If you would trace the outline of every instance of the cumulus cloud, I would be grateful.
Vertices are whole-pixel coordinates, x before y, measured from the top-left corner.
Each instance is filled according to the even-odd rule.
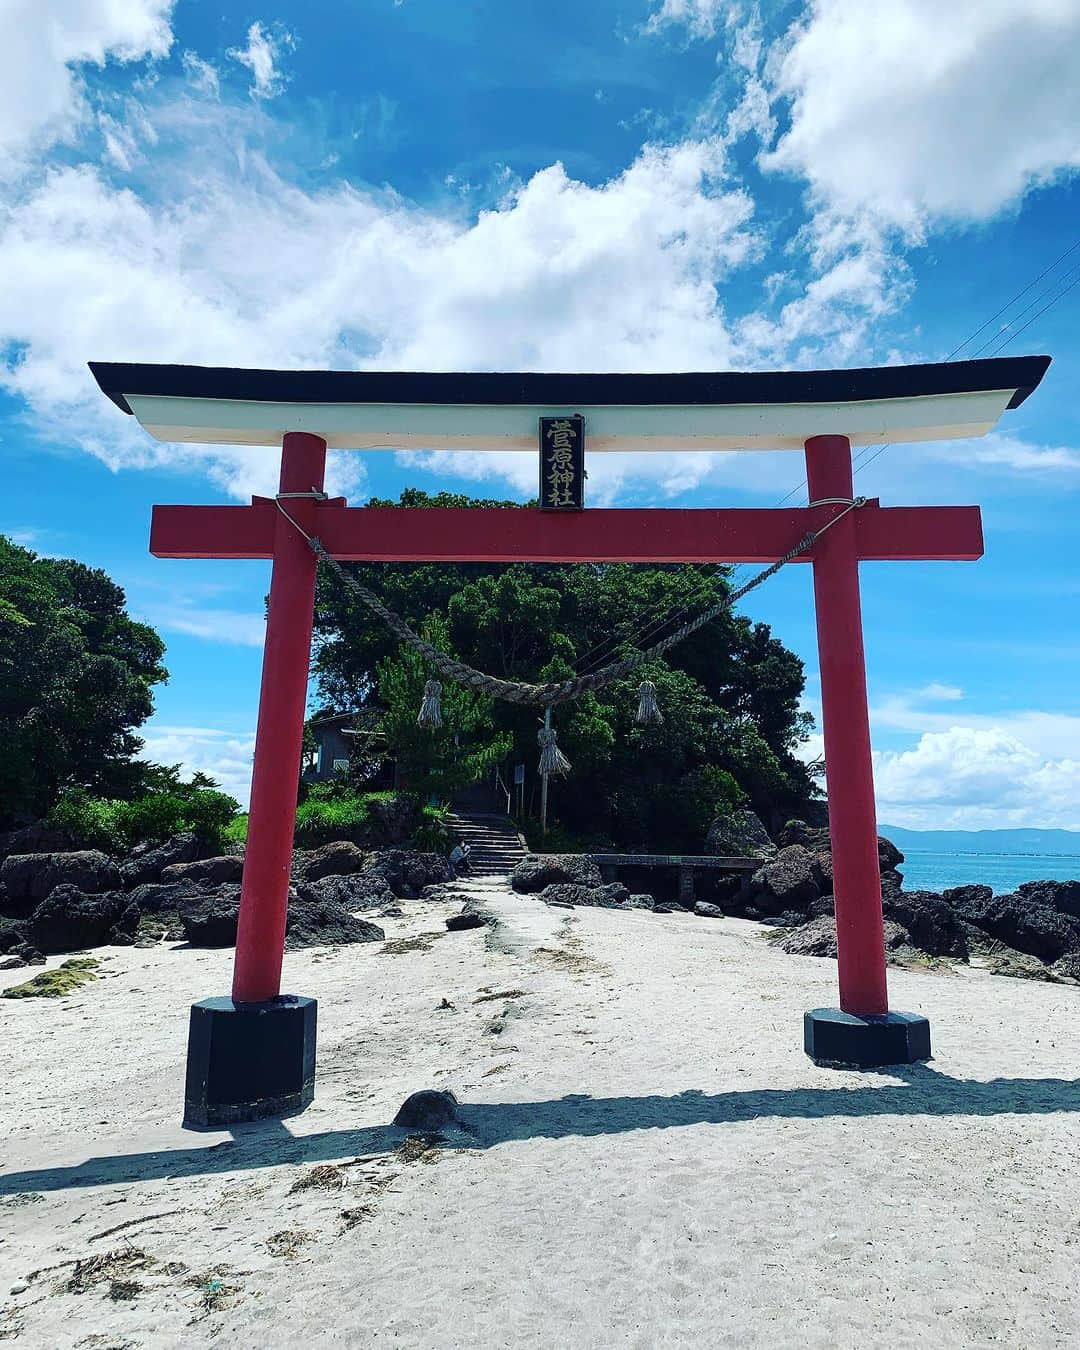
[[[195,726],[163,724],[153,717],[141,730],[144,743],[140,756],[155,763],[180,764],[187,775],[197,770],[208,774],[227,792],[238,800],[245,809],[249,798],[255,739],[254,732],[240,732]]]
[[[573,179],[559,163],[540,171],[475,217],[434,213],[393,195],[345,186],[307,192],[280,178],[259,155],[214,161],[203,145],[197,172],[176,165],[170,194],[148,198],[114,187],[92,165],[58,168],[45,175],[10,209],[0,233],[9,282],[0,295],[0,339],[9,351],[0,386],[23,399],[54,436],[78,443],[113,467],[178,465],[202,470],[236,496],[272,490],[272,457],[261,450],[158,446],[101,398],[85,370],[86,358],[277,366],[461,369],[719,369],[782,364],[842,363],[886,304],[884,258],[818,257],[822,269],[772,318],[727,312],[725,283],[758,259],[765,243],[754,230],[752,200],[729,176],[723,141],[713,138],[645,148],[626,170],[595,186]],[[747,458],[653,455],[597,467],[597,487],[641,480],[678,492],[720,472],[728,482],[773,483],[776,468]],[[494,474],[525,487],[521,464],[487,457],[466,461],[474,475]],[[355,491],[359,460],[340,457],[334,487]],[[199,119],[174,97],[167,116]]]
[[[1080,828],[1080,758],[1049,758],[1001,727],[956,726],[944,731],[923,733],[914,749],[898,752],[878,752],[874,759],[879,815],[893,822],[915,828],[1003,828],[1021,826]]]
[[[80,80],[80,66],[102,66],[110,59],[122,62],[166,56],[173,41],[170,20],[174,0],[48,0],[6,0],[0,7],[0,155],[23,154],[70,135],[87,113]]]
[[[251,94],[253,98],[266,99],[275,97],[283,91],[287,79],[278,64],[281,55],[295,46],[295,39],[288,31],[280,28],[269,29],[257,20],[249,26],[245,47],[228,49],[227,55],[249,69],[252,77]]]
[[[867,211],[891,224],[918,230],[927,218],[968,222],[986,220],[1021,197],[1028,189],[1080,166],[1080,82],[1074,77],[1080,57],[1080,4],[1075,0],[954,0],[945,6],[933,0],[812,0],[807,14],[793,26],[777,50],[772,82],[773,97],[789,101],[790,127],[762,164],[806,178],[817,196],[845,215]]]

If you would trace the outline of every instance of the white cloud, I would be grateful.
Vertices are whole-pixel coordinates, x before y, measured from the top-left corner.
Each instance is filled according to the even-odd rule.
[[[282,52],[295,48],[295,38],[288,31],[279,28],[267,29],[257,20],[248,29],[246,46],[242,48],[230,48],[227,55],[249,69],[252,75],[251,95],[255,98],[264,99],[273,98],[283,91],[286,80],[278,65]]]
[[[1006,434],[995,432],[977,441],[965,443],[961,454],[965,468],[975,465],[996,472],[1014,476],[1033,477],[1042,480],[1049,477],[1070,478],[1080,473],[1080,450],[1063,447],[1032,444]],[[957,446],[946,443],[933,443],[923,448],[923,453],[930,457],[955,461],[958,455]]]
[[[125,62],[166,56],[173,39],[169,20],[175,0],[6,0],[0,7],[0,155],[26,153],[57,139],[68,137],[87,114],[81,86],[79,67],[87,65],[104,66],[108,59]]]
[[[11,209],[0,232],[7,282],[0,296],[0,337],[16,354],[0,375],[0,385],[24,399],[53,437],[80,444],[112,467],[175,465],[200,469],[237,496],[273,490],[274,456],[262,450],[158,446],[100,396],[84,368],[87,358],[281,366],[365,366],[448,369],[715,369],[778,363],[793,342],[808,349],[823,340],[830,356],[843,352],[879,302],[872,281],[847,264],[810,283],[805,306],[794,300],[774,324],[729,320],[716,289],[758,254],[749,198],[725,179],[724,151],[719,141],[694,141],[667,148],[647,147],[627,170],[599,186],[585,185],[556,164],[508,190],[501,202],[472,221],[437,215],[390,195],[343,187],[312,194],[290,186],[252,154],[244,167],[201,157],[197,173],[177,169],[170,196],[150,202],[129,190],[117,191],[89,166],[53,170]],[[727,481],[772,482],[776,470],[756,457],[638,456],[597,469],[597,490],[641,477],[678,491],[718,473]],[[528,490],[522,471],[485,455],[472,471],[508,476]],[[342,455],[335,488],[356,488],[359,459]],[[199,118],[171,100],[169,117]]]
[[[923,733],[914,749],[900,752],[878,752],[874,758],[879,817],[914,828],[1002,828],[1020,826],[1080,828],[1080,758],[1048,757],[1001,727],[953,726],[947,730]]]
[[[741,11],[742,6],[735,0],[663,0],[662,6],[651,15],[645,26],[646,31],[655,32],[669,25],[685,25],[692,37],[713,37],[721,20]]]
[[[191,605],[172,605],[160,608],[151,607],[146,620],[161,631],[181,633],[227,644],[262,648],[265,636],[265,619],[263,614],[247,611],[208,608]]]
[[[959,701],[964,698],[964,691],[960,687],[936,683],[931,683],[917,691],[915,697],[923,700],[939,702],[950,702]]]
[[[216,98],[220,93],[220,76],[216,67],[202,58],[195,51],[185,50],[182,56],[182,65],[189,84],[198,92],[209,97]]]
[[[927,217],[965,222],[989,219],[1034,186],[1080,166],[1080,4],[1075,0],[952,0],[947,6],[933,0],[812,0],[807,16],[791,29],[772,62],[774,96],[790,100],[790,127],[763,165],[807,178],[817,198],[846,216],[866,211],[887,222],[918,231]]]
[[[145,743],[139,757],[163,764],[180,764],[186,775],[199,771],[208,774],[217,781],[222,789],[237,799],[245,809],[249,798],[255,739],[253,732],[161,724],[152,718],[140,731]]]

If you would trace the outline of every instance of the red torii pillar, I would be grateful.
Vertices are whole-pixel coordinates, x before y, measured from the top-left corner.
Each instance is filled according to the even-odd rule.
[[[316,1004],[311,1000],[279,993],[314,606],[316,563],[310,548],[273,500],[255,498],[251,506],[154,507],[150,550],[158,557],[267,558],[273,562],[232,1000],[210,998],[192,1008],[186,1101],[188,1123],[217,1124],[302,1109],[313,1097]],[[862,560],[976,560],[983,552],[978,507],[883,508],[873,499],[840,520],[799,561],[813,563],[836,908],[840,1010],[817,1009],[805,1014],[805,1049],[818,1062],[872,1066],[927,1058],[931,1052],[927,1019],[888,1010],[882,911],[858,573]],[[783,556],[807,530],[819,530],[843,512],[853,493],[850,443],[844,436],[815,436],[805,444],[810,506],[801,508],[710,510],[599,509],[563,514],[485,509],[348,508],[342,499],[321,499],[326,445],[317,435],[292,432],[284,437],[280,486],[283,507],[337,559],[359,561],[543,561],[769,563]]]

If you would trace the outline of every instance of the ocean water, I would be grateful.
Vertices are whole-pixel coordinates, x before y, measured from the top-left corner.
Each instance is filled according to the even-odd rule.
[[[1080,856],[1030,854],[935,852],[910,849],[905,851],[905,862],[898,868],[904,877],[904,887],[908,890],[924,889],[939,892],[947,888],[964,884],[978,883],[989,885],[996,894],[1012,893],[1021,882],[1046,879],[1059,880],[1080,879]]]

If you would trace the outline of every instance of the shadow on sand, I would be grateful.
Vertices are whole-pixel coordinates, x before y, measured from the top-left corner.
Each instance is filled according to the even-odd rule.
[[[703,1124],[719,1126],[758,1119],[813,1119],[894,1116],[978,1117],[1080,1113],[1080,1080],[1023,1078],[976,1081],[950,1078],[924,1064],[888,1070],[889,1083],[851,1088],[769,1089],[715,1093],[688,1090],[677,1095],[599,1098],[575,1094],[557,1100],[483,1105],[463,1103],[460,1109],[462,1135],[455,1132],[455,1143],[482,1150],[513,1141],[599,1136]],[[0,1175],[0,1195],[239,1171],[288,1164],[309,1163],[391,1151],[409,1131],[386,1125],[294,1136],[279,1120],[235,1127],[232,1138],[206,1147],[101,1156],[73,1166],[27,1170]]]

